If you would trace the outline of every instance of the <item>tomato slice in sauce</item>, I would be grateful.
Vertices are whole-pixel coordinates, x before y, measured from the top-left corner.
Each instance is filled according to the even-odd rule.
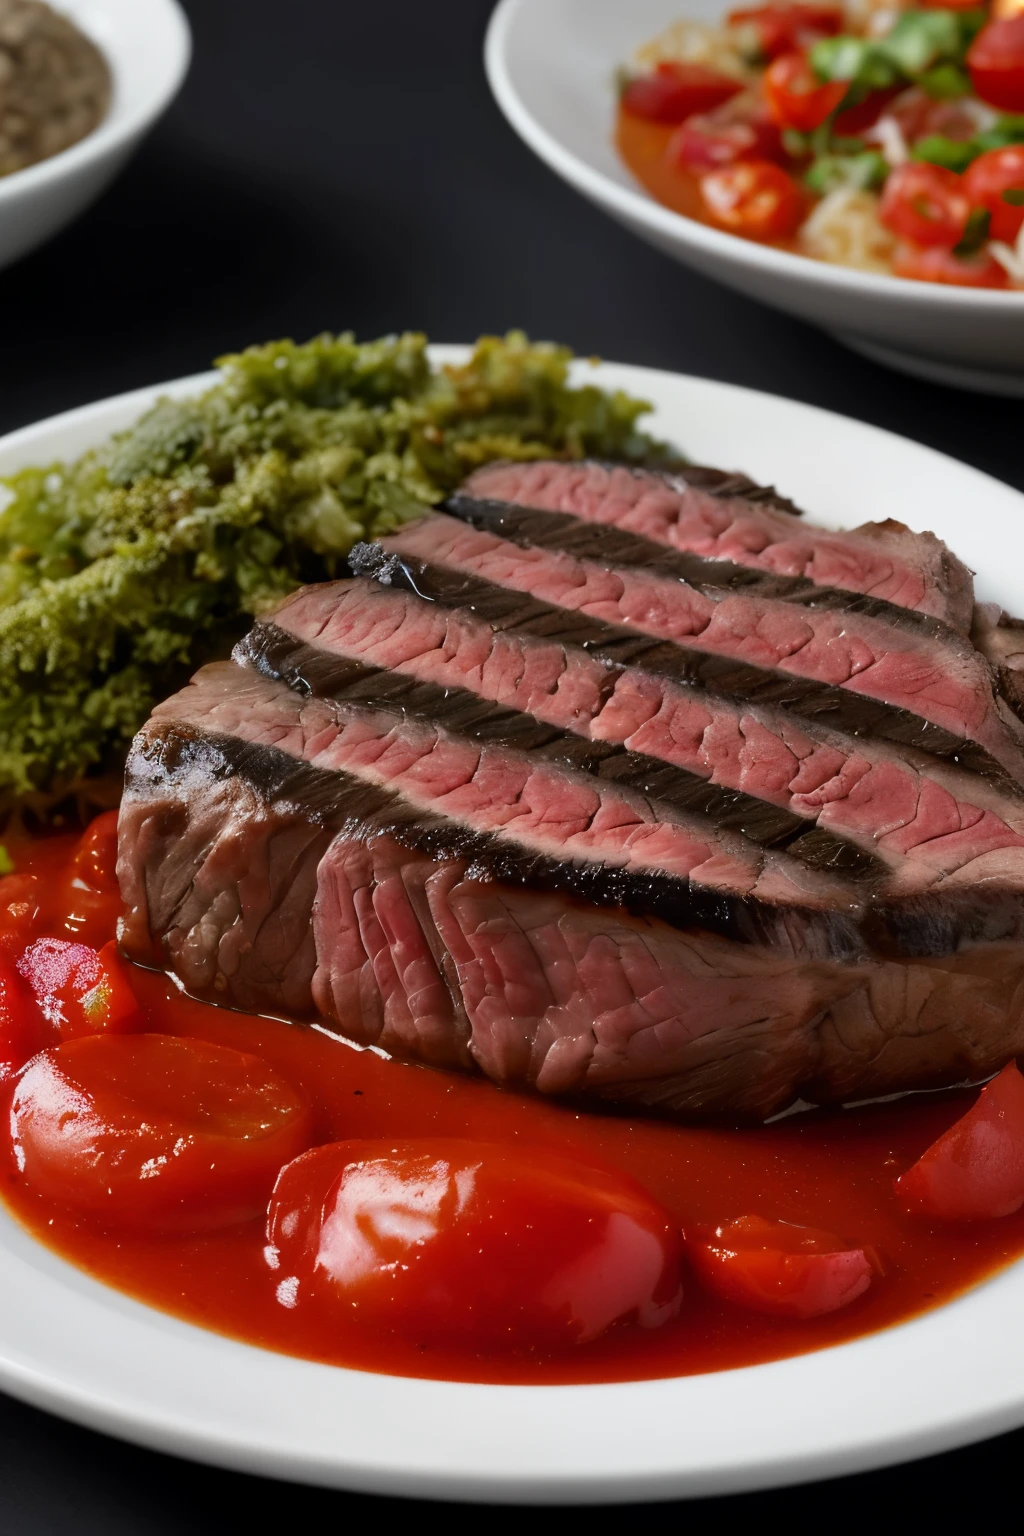
[[[713,1228],[691,1228],[686,1235],[687,1257],[705,1286],[726,1301],[776,1317],[803,1320],[835,1312],[861,1297],[882,1270],[882,1262],[873,1247],[853,1244],[822,1230],[756,1216],[741,1216]]]
[[[554,1383],[636,1380],[733,1368],[825,1347],[895,1324],[950,1299],[1024,1253],[1024,1210],[969,1225],[908,1213],[892,1182],[996,1090],[923,1095],[857,1109],[794,1115],[766,1127],[702,1127],[497,1090],[481,1078],[408,1065],[349,1047],[324,1031],[222,1009],[186,997],[160,972],[124,967],[139,1010],[130,1034],[101,1033],[61,1043],[16,963],[40,937],[90,945],[98,960],[114,937],[110,820],[85,836],[4,837],[17,871],[0,884],[0,1019],[0,1126],[8,1127],[14,1105],[24,1167],[0,1155],[0,1192],[7,1207],[37,1239],[108,1284],[177,1316],[265,1348],[347,1367],[453,1380]],[[449,1145],[498,1147],[504,1185],[491,1159],[478,1210],[495,1209],[496,1190],[505,1189],[489,1241],[492,1258],[514,1234],[513,1220],[551,1232],[552,1250],[522,1251],[523,1272],[541,1279],[557,1259],[567,1305],[552,1323],[551,1296],[511,1298],[501,1273],[466,1327],[452,1329],[450,1307],[427,1337],[406,1321],[431,1263],[450,1278],[460,1270],[482,1287],[489,1266],[474,1271],[459,1221],[440,1220],[403,1302],[392,1311],[385,1277],[369,1278],[357,1308],[315,1268],[330,1193],[355,1155],[331,1150],[334,1145],[382,1148],[394,1187],[408,1195],[408,1165],[394,1168],[392,1150],[413,1142],[435,1162]],[[794,1249],[835,1280],[836,1256],[884,1251],[887,1269],[850,1305],[800,1318],[727,1298],[702,1276],[694,1246],[697,1229],[726,1230],[735,1211],[770,1212],[793,1231],[817,1229],[819,1250]],[[597,1193],[595,1168],[614,1183],[615,1199],[599,1204],[598,1227],[624,1208],[660,1213],[653,1231],[669,1248],[687,1234],[683,1303],[674,1317],[658,1313],[666,1301],[656,1288],[644,1306],[636,1255],[605,1274],[582,1238],[582,1212]],[[271,1187],[285,1164],[306,1169],[304,1189],[290,1185],[303,1234],[278,1232],[277,1268],[268,1263],[266,1226]],[[279,1114],[267,1136],[254,1135],[249,1088],[272,1081]],[[794,1256],[771,1223],[768,1238],[746,1244],[746,1286],[767,1254]],[[240,1057],[256,1061],[246,1092],[228,1116],[222,1091]],[[511,1308],[521,1345],[495,1344],[492,1331],[503,1307]],[[78,1094],[66,1143],[56,1134],[61,1094],[71,1085]],[[165,1037],[154,1061],[112,1070],[111,1063],[146,1049],[155,1035]],[[574,1176],[550,1209],[552,1160],[570,1164]],[[173,1133],[189,1149],[161,1163]],[[158,1178],[138,1178],[150,1158]],[[613,1310],[617,1320],[585,1338]]]
[[[16,1083],[11,1110],[14,1159],[19,1177],[35,1192],[93,1217],[105,1226],[144,1232],[195,1232],[249,1220],[262,1214],[280,1168],[308,1146],[312,1138],[310,1113],[300,1095],[259,1057],[210,1043],[155,1034],[109,1035],[80,1037],[43,1052],[30,1061]]]
[[[895,1181],[895,1191],[908,1213],[951,1221],[974,1221],[1007,1217],[1024,1207],[1024,1078],[1013,1061],[980,1091],[975,1105],[929,1147],[912,1167]]]
[[[280,1270],[279,1297],[285,1305],[320,1306],[329,1328],[331,1310],[356,1309],[363,1320],[419,1340],[497,1351],[537,1348],[557,1350],[589,1342],[614,1325],[630,1319],[651,1330],[673,1319],[682,1304],[680,1235],[671,1215],[628,1176],[583,1161],[470,1140],[425,1139],[402,1142],[352,1141],[330,1144],[308,1152],[282,1171],[270,1207],[267,1253],[273,1269]]]
[[[56,1029],[43,1016],[32,993],[13,965],[0,954],[0,1085],[9,1081],[37,1052],[56,1041]]]

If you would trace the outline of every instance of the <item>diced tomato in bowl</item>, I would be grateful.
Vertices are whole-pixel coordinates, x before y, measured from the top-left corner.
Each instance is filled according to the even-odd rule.
[[[989,22],[974,40],[967,54],[967,63],[974,88],[981,99],[1005,112],[1016,113],[1024,112],[1024,13]]]
[[[910,242],[900,242],[893,255],[893,270],[896,276],[951,286],[999,290],[1009,287],[1008,273],[991,253],[984,249],[962,257],[944,246],[917,246]]]
[[[1016,241],[1024,221],[1024,145],[1012,145],[990,150],[978,157],[968,168],[964,176],[965,191],[973,207],[986,210],[990,214],[989,237],[1011,244]]]
[[[782,239],[793,234],[803,219],[807,205],[805,196],[792,178],[781,166],[765,160],[741,160],[700,177],[700,192],[710,220],[727,231],[760,240]]]
[[[891,171],[882,193],[879,215],[882,223],[903,239],[921,247],[937,246],[952,249],[964,236],[971,210],[971,204],[962,176],[943,167],[923,162],[909,162]]]
[[[821,38],[837,35],[843,28],[844,13],[841,7],[827,4],[798,3],[763,6],[730,11],[727,18],[729,27],[748,29],[756,35],[761,55],[770,60],[788,52],[809,47]]]
[[[652,73],[639,76],[629,82],[622,93],[621,104],[623,110],[631,115],[651,121],[672,124],[680,123],[695,113],[710,112],[743,90],[742,82],[721,72],[699,64],[661,62]]]
[[[779,129],[770,116],[762,100],[745,95],[726,104],[713,113],[692,115],[676,130],[665,149],[670,163],[698,175],[741,160],[763,160],[780,161],[785,158]]]
[[[787,128],[807,133],[820,126],[839,106],[847,94],[849,87],[846,81],[819,81],[803,53],[796,52],[783,55],[773,61],[765,73],[763,84],[765,96],[771,115],[780,128]]]

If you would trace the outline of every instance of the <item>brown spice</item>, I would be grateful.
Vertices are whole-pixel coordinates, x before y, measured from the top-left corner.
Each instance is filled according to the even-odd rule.
[[[109,108],[112,75],[100,50],[64,17],[39,0],[0,0],[0,177],[56,155],[86,136],[101,122]]]

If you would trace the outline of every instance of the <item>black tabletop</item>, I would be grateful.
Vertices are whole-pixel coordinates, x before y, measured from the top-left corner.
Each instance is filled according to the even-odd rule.
[[[1019,404],[929,386],[879,369],[813,330],[686,271],[622,231],[557,181],[515,138],[491,101],[480,63],[488,0],[186,0],[195,35],[195,63],[179,100],[119,182],[73,229],[0,276],[0,432],[125,389],[204,369],[215,355],[261,339],[351,327],[361,338],[405,328],[424,329],[436,340],[464,340],[513,327],[610,358],[708,375],[812,402],[901,432],[1024,487]],[[305,1489],[198,1467],[117,1443],[0,1397],[0,1529],[14,1536],[150,1536],[310,1524],[411,1513],[411,1505]],[[1024,1432],[910,1466],[803,1488],[651,1509],[644,1518],[659,1530],[670,1521],[773,1516],[780,1520],[955,1515],[979,1498],[987,1507],[1016,1493],[1016,1459],[1024,1450]],[[478,1513],[448,1509],[445,1519],[474,1520]]]

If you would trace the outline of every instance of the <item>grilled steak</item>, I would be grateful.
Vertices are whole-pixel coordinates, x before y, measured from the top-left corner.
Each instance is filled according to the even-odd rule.
[[[600,464],[544,461],[526,464],[494,463],[475,472],[463,486],[463,495],[569,514],[585,521],[631,532],[676,549],[785,576],[802,578],[815,585],[862,594],[937,618],[966,633],[972,621],[973,579],[967,568],[933,534],[916,534],[896,522],[869,523],[849,533],[835,533],[806,524],[765,493],[750,495],[749,482],[701,469],[669,474]]]
[[[138,958],[163,954],[192,992],[251,1009],[320,1018],[354,1040],[445,1067],[476,1067],[498,1081],[700,1114],[768,1115],[800,1097],[820,1103],[984,1076],[1024,1046],[1024,732],[998,696],[990,663],[963,635],[956,561],[929,538],[824,535],[747,482],[706,471],[700,488],[600,466],[549,465],[480,470],[450,507],[352,555],[355,578],[302,590],[156,712],[132,748],[122,813],[119,873],[129,913],[122,942]],[[687,547],[673,532],[712,506],[727,518],[715,550]],[[724,545],[761,529],[761,568]],[[783,551],[782,527],[799,531],[804,555]],[[612,489],[629,514],[606,516]]]

